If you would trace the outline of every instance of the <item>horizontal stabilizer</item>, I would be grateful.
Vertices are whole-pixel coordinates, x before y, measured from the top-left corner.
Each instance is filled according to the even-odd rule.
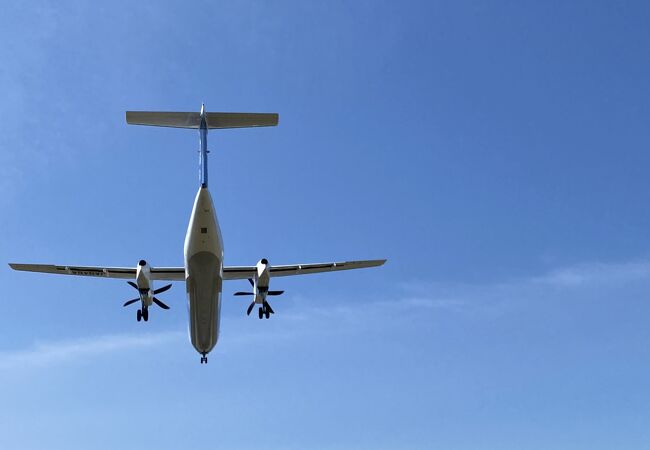
[[[128,124],[154,126],[199,129],[201,121],[201,114],[196,112],[162,112],[140,111],[126,111],[126,120]],[[207,129],[222,129],[231,128],[254,127],[277,126],[279,117],[277,113],[241,113],[209,112],[205,114]]]

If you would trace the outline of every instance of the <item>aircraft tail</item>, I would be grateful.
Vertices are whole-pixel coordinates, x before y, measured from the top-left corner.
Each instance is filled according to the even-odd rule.
[[[200,153],[200,180],[202,188],[208,188],[208,160],[207,137],[209,129],[277,126],[278,122],[278,113],[230,113],[218,112],[212,113],[204,111],[206,106],[202,104],[200,112],[163,112],[141,111],[126,111],[126,120],[128,124],[168,127],[198,129],[199,133]]]
[[[202,114],[205,116],[206,124],[208,129],[223,129],[232,128],[278,126],[278,113],[247,113],[205,112],[204,114],[195,112],[163,112],[141,111],[126,111],[126,120],[128,124],[168,127],[199,129],[201,125]]]

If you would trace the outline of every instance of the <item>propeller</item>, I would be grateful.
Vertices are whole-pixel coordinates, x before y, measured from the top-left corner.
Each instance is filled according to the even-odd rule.
[[[247,292],[239,291],[233,294],[236,296],[252,296],[256,294],[253,292]],[[282,290],[280,291],[268,291],[267,294],[269,296],[277,296],[282,294],[285,292]],[[253,280],[249,278],[248,280],[250,284],[254,287],[254,282]]]
[[[170,307],[155,297],[152,298],[153,302],[163,309],[167,309],[166,310],[170,309]]]
[[[161,288],[154,290],[153,293],[154,295],[157,294],[164,292],[168,290],[172,287],[172,284],[169,284]]]
[[[163,309],[170,309],[170,307],[156,297],[153,297],[153,302],[157,305]],[[153,291],[153,295],[159,294],[165,292],[171,288],[172,284],[167,285]],[[140,297],[126,301],[123,305],[125,307],[134,303],[140,301]],[[126,282],[131,286],[137,290],[139,290],[137,284],[131,281]]]
[[[140,299],[139,297],[128,301],[123,304],[123,307],[125,307],[134,303],[141,300]]]
[[[234,292],[234,296],[249,296],[256,295],[252,292],[243,292],[239,291],[235,293]],[[267,295],[270,296],[276,296],[280,295],[284,293],[284,291],[268,291]]]
[[[234,293],[234,296],[253,296],[256,294],[253,292],[239,291]],[[276,291],[268,291],[266,295],[269,296],[278,296],[284,293],[284,290],[278,290]],[[255,305],[254,300],[249,306],[247,310],[247,315],[250,315]],[[265,301],[266,306],[271,314],[275,314],[273,310],[270,306],[268,302]],[[248,280],[250,284],[254,287],[254,281],[249,278]]]

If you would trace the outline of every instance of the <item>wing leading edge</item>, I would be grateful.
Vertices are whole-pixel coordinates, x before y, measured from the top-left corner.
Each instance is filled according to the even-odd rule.
[[[134,279],[136,275],[136,269],[131,267],[109,267],[87,266],[69,266],[57,265],[35,264],[24,264],[10,263],[9,265],[13,270],[45,273],[82,276],[101,277],[123,279]],[[182,267],[151,267],[152,280],[185,281],[185,269]]]
[[[366,268],[374,267],[383,265],[386,261],[386,258],[381,260],[368,260],[322,263],[300,264],[270,266],[270,277],[292,276],[346,270]],[[257,270],[256,266],[232,266],[223,268],[223,280],[231,280],[253,278]]]

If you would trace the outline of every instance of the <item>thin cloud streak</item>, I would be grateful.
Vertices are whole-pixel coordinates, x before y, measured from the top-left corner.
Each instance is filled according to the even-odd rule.
[[[294,320],[303,319],[313,314],[329,317],[338,317],[341,322],[350,321],[368,321],[368,317],[379,317],[389,314],[393,316],[407,316],[411,314],[420,314],[424,310],[436,310],[447,313],[459,313],[502,312],[507,305],[524,301],[535,301],[581,290],[586,294],[593,288],[614,288],[634,282],[641,283],[650,282],[650,262],[642,261],[623,263],[595,263],[575,265],[551,270],[542,275],[500,282],[480,284],[409,282],[401,286],[406,293],[395,300],[386,299],[369,303],[348,303],[332,305],[330,301],[309,301],[318,305],[307,308],[296,307],[289,315]]]
[[[277,308],[280,321],[274,321],[263,329],[256,327],[258,321],[245,317],[223,317],[228,332],[216,350],[220,353],[229,353],[259,341],[301,339],[307,334],[324,334],[346,330],[355,332],[386,326],[387,319],[392,325],[409,324],[412,317],[424,314],[464,314],[492,316],[506,313],[509,305],[522,302],[541,301],[578,290],[584,291],[587,296],[592,288],[606,285],[611,288],[634,281],[650,281],[650,262],[632,262],[619,264],[585,264],[552,270],[543,275],[505,282],[490,283],[482,285],[411,282],[402,286],[407,293],[400,298],[357,303],[344,301],[334,302],[330,299],[320,301],[295,297],[291,307]],[[0,354],[0,369],[11,369],[29,366],[48,366],[67,362],[89,356],[95,356],[112,352],[154,347],[187,340],[187,333],[179,330],[152,334],[116,334],[37,344],[30,348]],[[331,327],[334,320],[337,327]]]
[[[629,281],[641,280],[650,278],[650,262],[637,261],[617,264],[606,264],[600,263],[579,265],[552,271],[541,277],[533,278],[532,281],[539,283],[547,284],[559,287],[567,287],[608,284]]]
[[[121,350],[129,350],[153,347],[172,342],[177,341],[186,336],[185,333],[173,331],[160,333],[139,335],[125,334],[107,335],[46,343],[37,343],[30,348],[8,352],[0,353],[0,368],[5,370],[30,366],[48,366],[74,360],[91,355],[95,356]]]

